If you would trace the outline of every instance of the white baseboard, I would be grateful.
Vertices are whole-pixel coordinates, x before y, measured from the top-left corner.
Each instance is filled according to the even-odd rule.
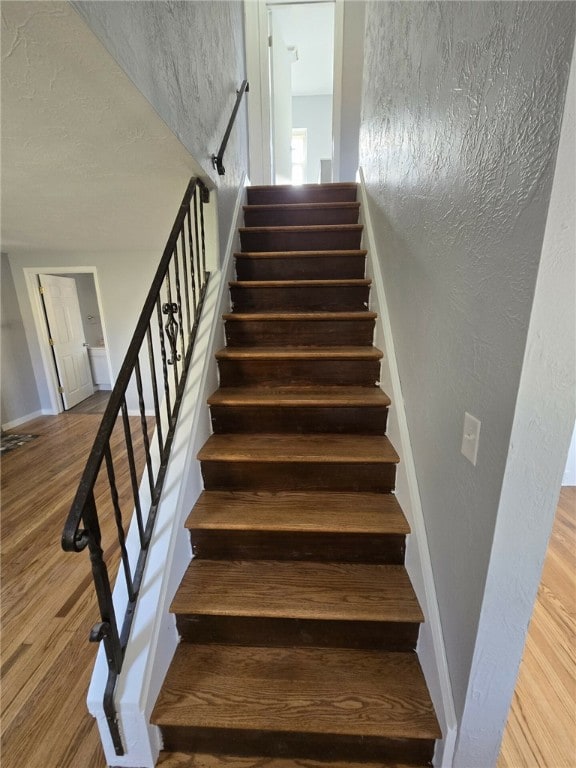
[[[42,409],[33,412],[14,420],[12,420],[1,425],[2,430],[6,430],[13,429],[27,422],[39,417],[47,415],[54,415],[52,411],[48,409]]]
[[[437,743],[433,764],[439,768],[450,768],[455,747],[457,724],[438,605],[422,507],[417,480],[394,345],[392,330],[381,267],[383,256],[378,254],[362,170],[359,169],[361,213],[361,222],[364,226],[364,248],[368,249],[367,264],[367,276],[372,278],[370,308],[378,313],[375,332],[375,344],[385,352],[381,365],[381,386],[392,399],[388,421],[387,434],[400,456],[395,493],[411,527],[412,533],[407,539],[406,566],[426,619],[420,631],[417,651],[443,733],[444,738]]]

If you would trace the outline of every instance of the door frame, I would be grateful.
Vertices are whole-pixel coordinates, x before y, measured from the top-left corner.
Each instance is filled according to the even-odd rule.
[[[51,274],[65,276],[72,274],[92,274],[94,281],[104,340],[108,368],[112,387],[114,382],[111,365],[107,331],[102,306],[101,293],[96,268],[83,266],[53,267],[46,267],[24,267],[23,271],[33,316],[34,326],[38,341],[51,406],[52,414],[56,415],[64,411],[62,399],[58,391],[59,381],[49,342],[49,336],[39,289],[38,274]]]
[[[248,100],[249,151],[250,182],[255,185],[272,184],[271,133],[271,99],[268,58],[268,6],[275,5],[312,4],[316,2],[326,2],[330,0],[248,0],[244,3],[245,15],[246,70],[250,89]],[[340,163],[343,49],[344,0],[332,0],[334,4],[334,40],[333,105],[332,127],[333,145],[332,163],[333,181],[339,181]]]

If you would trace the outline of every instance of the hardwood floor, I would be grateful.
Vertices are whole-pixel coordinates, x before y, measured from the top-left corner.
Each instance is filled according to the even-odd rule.
[[[511,709],[502,745],[498,768],[573,768],[576,764],[576,487],[563,487],[561,493],[555,523],[548,550],[537,600],[531,623]]]
[[[65,413],[54,417],[44,417],[28,422],[24,429],[40,436],[2,457],[1,603],[2,633],[1,675],[2,679],[2,768],[102,768],[106,765],[95,722],[87,712],[85,699],[97,646],[87,642],[88,634],[98,615],[87,553],[73,554],[63,552],[60,546],[61,531],[99,423],[93,415]],[[105,511],[102,528],[104,550],[112,550],[113,517]],[[119,462],[117,477],[120,494],[126,493],[129,485],[128,473]],[[104,501],[103,484],[97,483],[96,496]],[[115,578],[116,565],[113,554],[111,576]],[[135,451],[141,455],[141,442],[135,441]],[[117,431],[112,448],[114,454],[119,435]]]
[[[103,391],[98,391],[75,406],[68,410],[68,413],[79,414],[88,414],[99,415],[104,413],[110,397],[111,392],[108,390],[101,390]]]
[[[2,528],[1,532],[2,618],[2,768],[105,768],[106,764],[94,721],[86,710],[85,699],[96,647],[87,642],[87,635],[97,616],[87,556],[66,554],[59,547],[61,528],[99,420],[88,415],[67,413],[56,417],[44,417],[25,424],[19,431],[32,432],[41,436],[2,457]],[[575,620],[576,488],[564,488],[561,495],[558,514],[522,668],[498,768],[572,768],[575,764],[575,679],[574,642]],[[221,764],[216,758],[162,753],[161,768],[215,768]],[[229,759],[222,762],[231,768],[254,768],[249,759]]]

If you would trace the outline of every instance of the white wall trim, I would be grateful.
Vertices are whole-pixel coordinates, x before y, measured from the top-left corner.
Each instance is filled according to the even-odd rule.
[[[126,750],[124,757],[115,755],[102,706],[103,693],[107,676],[107,667],[103,647],[99,649],[88,695],[88,709],[97,718],[101,739],[108,764],[125,768],[154,768],[161,746],[160,729],[149,724],[151,713],[178,642],[174,616],[169,613],[169,605],[192,556],[189,532],[183,527],[186,517],[203,489],[199,463],[196,458],[198,451],[212,431],[206,399],[218,386],[217,364],[214,356],[217,349],[225,344],[221,315],[230,308],[229,283],[235,266],[232,254],[238,247],[238,233],[246,194],[244,181],[239,190],[221,271],[212,273],[208,286],[205,303],[165,481],[165,490],[160,504],[146,569],[122,672],[117,684],[116,703],[120,728]],[[126,598],[124,578],[119,578],[114,589],[114,602],[119,616],[123,614]],[[133,519],[127,538],[127,547],[131,557],[139,548],[137,525]]]
[[[271,135],[271,98],[269,78],[268,49],[268,12],[266,0],[249,0],[244,3],[246,48],[246,71],[250,89],[247,101],[250,177],[254,184],[270,184],[272,176]]]
[[[52,415],[52,411],[44,409],[40,409],[8,422],[1,424],[2,430],[7,430],[15,428],[29,421],[44,415]]]
[[[408,537],[406,566],[426,618],[421,628],[417,651],[444,735],[443,740],[438,742],[433,764],[439,768],[450,768],[455,747],[457,723],[441,623],[423,513],[396,357],[392,330],[381,267],[383,257],[378,252],[370,215],[369,203],[362,169],[358,170],[362,222],[364,226],[364,248],[368,249],[367,264],[367,277],[372,277],[371,309],[378,313],[375,334],[375,344],[385,352],[381,367],[381,386],[392,399],[387,432],[401,458],[398,468],[396,495],[411,526],[412,534]]]
[[[333,140],[332,153],[332,182],[340,182],[341,164],[341,140],[342,106],[343,96],[342,89],[344,46],[344,0],[335,0],[334,17],[334,51],[333,76],[332,133]]]

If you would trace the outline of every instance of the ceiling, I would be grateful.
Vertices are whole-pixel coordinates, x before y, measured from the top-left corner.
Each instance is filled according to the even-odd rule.
[[[72,8],[65,2],[2,2],[2,87],[1,94],[2,168],[1,207],[2,219],[1,250],[10,254],[39,251],[126,251],[162,249],[189,177],[201,173],[201,169]]]
[[[281,28],[284,41],[287,46],[296,46],[299,60],[292,65],[292,95],[330,95],[333,91],[334,29],[334,2],[313,2],[288,5],[270,5],[271,9]]]

